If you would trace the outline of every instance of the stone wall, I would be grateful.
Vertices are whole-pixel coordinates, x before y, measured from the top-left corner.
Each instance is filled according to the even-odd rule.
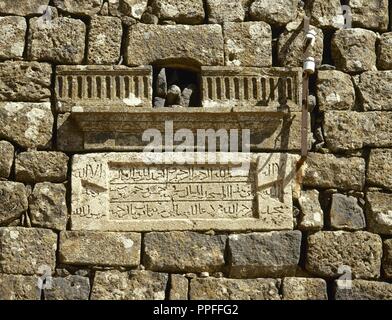
[[[1,0],[0,8],[0,299],[7,299],[332,299],[392,299],[392,8],[389,0],[342,1],[351,7],[352,28],[345,29],[340,0],[279,0],[250,0],[31,0],[27,1]],[[235,119],[239,128],[244,122],[254,130],[251,141],[253,152],[262,154],[257,158],[274,157],[299,158],[301,124],[300,120],[301,94],[290,97],[290,112],[278,117],[273,113],[242,116],[238,100],[249,98],[247,91],[251,81],[230,95],[217,101],[212,87],[197,88],[194,83],[182,83],[186,88],[159,86],[165,78],[175,79],[170,67],[208,77],[232,74],[256,77],[284,77],[297,84],[290,92],[301,92],[297,66],[302,68],[303,20],[305,12],[317,34],[312,54],[317,62],[317,72],[310,80],[311,122],[310,153],[302,167],[287,181],[276,176],[264,186],[261,181],[248,199],[250,208],[258,201],[257,219],[246,220],[254,211],[244,212],[243,221],[217,218],[198,223],[190,219],[174,223],[163,221],[162,213],[166,208],[157,206],[162,219],[150,224],[138,221],[109,223],[99,219],[109,211],[103,190],[109,190],[102,175],[90,181],[87,176],[96,176],[92,163],[134,163],[139,155],[120,151],[137,151],[137,137],[145,121],[156,126],[161,118],[151,120],[150,111],[112,114],[107,110],[114,99],[113,108],[160,107],[182,104],[182,111],[162,116],[193,128],[209,121],[225,128]],[[141,78],[145,86],[141,95],[127,93],[127,97],[118,102],[121,92],[114,89],[120,76]],[[114,74],[105,90],[82,106],[82,102],[94,96],[96,87],[89,83],[90,73],[106,76]],[[285,183],[278,212],[269,213],[273,189],[269,184],[277,179]],[[205,109],[199,115],[188,112],[185,107],[194,104],[190,98],[197,89]],[[226,111],[220,116],[210,110],[221,105],[240,112],[238,117]],[[87,113],[87,108],[97,108],[104,96],[105,113]],[[250,188],[248,178],[244,176],[243,188]],[[127,128],[122,124],[124,116],[130,123]]]

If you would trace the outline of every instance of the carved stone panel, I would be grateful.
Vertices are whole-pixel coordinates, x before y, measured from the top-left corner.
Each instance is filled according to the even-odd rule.
[[[71,224],[72,230],[136,231],[167,230],[281,230],[293,228],[292,209],[292,188],[296,176],[295,167],[298,157],[294,155],[274,153],[270,154],[188,153],[101,153],[101,154],[74,155],[72,167],[72,207]]]

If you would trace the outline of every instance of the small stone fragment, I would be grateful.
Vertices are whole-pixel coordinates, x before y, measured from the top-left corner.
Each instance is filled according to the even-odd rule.
[[[139,265],[140,259],[141,234],[135,233],[94,232],[74,231],[64,231],[60,233],[60,259],[63,264],[78,265],[113,266],[135,267]]]
[[[91,296],[91,300],[164,300],[168,279],[168,275],[163,273],[158,273],[147,271],[119,272],[121,271],[112,270],[114,271],[97,271],[95,275]]]
[[[166,99],[158,97],[154,97],[154,107],[157,108],[161,108],[165,107],[166,101]]]
[[[299,203],[301,210],[301,215],[299,225],[299,230],[322,230],[324,223],[324,214],[319,201],[319,192],[316,190],[310,190],[306,191],[302,191],[299,199]]]
[[[365,215],[364,217],[363,209],[358,205],[358,199],[352,196],[347,196],[340,194],[332,194],[332,202],[330,212],[330,223],[331,227],[335,229],[354,230],[360,230],[366,227]]]
[[[181,96],[181,90],[177,85],[173,85],[169,87],[167,94],[166,101],[168,105],[180,105],[181,101],[180,102]]]
[[[14,158],[14,152],[15,152],[14,148],[12,144],[6,141],[0,141],[0,156],[1,154],[0,161],[0,178],[3,178],[8,179],[8,178],[10,174]]]
[[[282,286],[282,299],[285,300],[328,300],[327,289],[327,285],[325,280],[316,278],[303,278],[287,277],[283,279]]]
[[[34,190],[29,199],[30,220],[33,226],[52,229],[60,231],[66,229],[68,210],[67,212],[66,197],[66,187],[62,184],[46,183],[38,183],[34,186]]]
[[[67,178],[68,163],[69,159],[67,155],[61,152],[56,152],[52,151],[48,152],[40,151],[26,151],[28,152],[23,152],[17,155],[15,163],[16,179],[18,181],[29,183],[46,182],[64,182]]]
[[[184,88],[181,94],[180,101],[180,105],[184,107],[195,107],[195,101],[196,101],[195,97],[197,90],[197,89],[196,85],[192,84],[191,84]]]
[[[161,68],[156,78],[156,82],[155,87],[157,97],[166,98],[168,87],[166,72],[166,68]]]

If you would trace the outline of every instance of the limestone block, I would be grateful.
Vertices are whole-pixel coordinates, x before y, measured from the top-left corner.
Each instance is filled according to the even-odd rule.
[[[13,59],[22,58],[24,52],[25,42],[25,36],[27,25],[25,18],[21,17],[11,16],[4,17],[0,17],[0,29],[2,32],[2,36],[0,39],[0,59]]]
[[[206,5],[208,16],[208,22],[213,24],[217,23],[220,24],[224,22],[240,22],[244,21],[245,17],[245,10],[243,1],[233,0],[207,0]]]
[[[84,1],[76,0],[53,0],[54,4],[57,8],[69,13],[71,13],[77,15],[94,15],[98,13],[101,9],[103,2],[103,0],[82,0]]]
[[[203,24],[205,16],[203,0],[153,0],[151,3],[152,8],[152,12],[161,20],[166,20],[173,21],[179,24],[186,24],[190,25],[197,24]]]
[[[381,282],[361,280],[353,280],[350,284],[352,288],[347,288],[347,282],[337,280],[335,283],[335,300],[392,300],[392,284],[385,282]]]
[[[283,279],[282,286],[282,299],[285,300],[328,300],[327,289],[327,284],[325,280],[316,278],[305,278],[287,277]]]
[[[1,153],[0,162],[0,178],[5,178],[6,180],[9,176],[11,172],[11,168],[13,163],[14,157],[14,152],[15,152],[14,148],[12,144],[6,141],[0,141],[0,155]]]
[[[367,175],[367,180],[370,185],[375,186],[382,187],[392,191],[392,176],[390,173],[392,169],[392,165],[391,161],[392,157],[392,149],[372,149],[370,153],[369,159],[369,163]]]
[[[170,292],[169,299],[172,300],[188,300],[188,292],[189,282],[187,278],[185,276],[177,274],[171,274],[170,279]]]
[[[0,300],[40,300],[41,296],[41,292],[37,285],[38,281],[38,277],[36,276],[10,275],[8,274],[0,274]]]
[[[123,15],[132,17],[133,18],[140,20],[141,19],[143,14],[147,8],[148,0],[113,0],[109,1],[109,11],[111,15],[118,16],[123,16]]]
[[[352,18],[352,22],[354,27],[359,27],[367,29],[373,29],[379,31],[387,31],[388,27],[388,0],[351,0],[349,4],[351,9]]]
[[[392,196],[391,194],[376,192],[367,192],[367,208],[366,212],[368,223],[368,227],[369,231],[376,233],[387,235],[392,235],[392,213],[391,206]]]
[[[339,29],[343,28],[344,24],[344,18],[342,9],[341,4],[339,0],[311,0],[306,3],[305,9],[307,13],[311,18],[311,23],[316,26],[324,29]]]
[[[383,266],[383,270],[385,274],[388,279],[392,279],[392,239],[389,239],[384,241],[384,253],[382,265]]]
[[[308,190],[306,191],[302,191],[299,199],[298,199],[301,211],[301,214],[299,224],[299,230],[322,230],[324,223],[324,214],[319,201],[319,192],[316,190]]]
[[[273,25],[284,25],[295,19],[297,14],[298,4],[299,0],[277,0],[272,2],[268,0],[257,0],[252,3],[250,10],[250,15],[253,20],[261,20]]]
[[[22,6],[18,1],[12,0],[2,0],[0,3],[0,13],[5,14],[9,14],[23,16],[42,13],[49,4],[50,0],[33,0],[25,1]]]
[[[28,196],[27,191],[25,187],[22,183],[13,182],[9,181],[0,181],[0,224],[8,223],[14,220],[19,218],[23,213],[27,211],[28,205]]]
[[[356,230],[360,230],[366,228],[366,222],[364,213],[362,208],[358,204],[358,199],[352,196],[347,196],[340,194],[332,194],[332,200],[329,217],[330,219],[330,226],[335,229]]]
[[[392,32],[387,32],[389,33],[383,33],[380,38],[378,57],[378,68],[382,70],[391,70],[392,68]]]
[[[390,102],[392,98],[392,71],[369,71],[361,74],[357,83],[357,87],[358,87],[362,104],[365,111],[392,111],[392,107]]]
[[[52,277],[51,282],[50,288],[44,288],[44,294],[45,300],[89,300],[90,288],[90,282],[89,278],[81,276],[75,275],[70,275],[64,278],[58,277]]]

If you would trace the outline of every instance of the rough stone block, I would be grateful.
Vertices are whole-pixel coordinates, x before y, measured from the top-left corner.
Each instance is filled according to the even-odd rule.
[[[327,284],[325,280],[316,278],[302,278],[288,277],[283,279],[282,286],[282,299],[285,300],[328,300],[327,289]]]
[[[304,185],[309,187],[328,188],[337,188],[345,190],[362,190],[365,183],[365,161],[363,158],[355,157],[346,158],[340,157],[330,154],[310,153],[305,166],[305,174],[303,180]]]
[[[243,1],[233,0],[207,0],[206,5],[208,16],[208,22],[213,24],[217,23],[220,24],[224,22],[240,22],[244,21],[245,17],[245,10],[244,6]]]
[[[376,70],[376,45],[377,35],[373,31],[357,28],[353,28],[349,29],[337,30],[332,39],[332,55],[334,62],[338,69],[349,73],[353,73],[372,70]]]
[[[378,56],[378,68],[384,70],[392,69],[392,32],[387,32],[389,33],[383,33],[380,37],[379,49]]]
[[[34,276],[12,275],[4,274],[0,274],[0,300],[40,300],[41,296],[41,292],[37,285],[38,281],[38,277]]]
[[[244,22],[240,23],[230,22],[226,22],[223,26],[225,48],[226,66],[253,66],[255,67],[272,66],[272,33],[271,28],[266,22]]]
[[[392,149],[372,149],[370,153],[369,159],[369,163],[367,173],[367,181],[370,185],[375,186],[381,187],[392,191],[392,161],[391,163],[392,155]]]
[[[313,234],[308,237],[308,248],[306,260],[306,269],[316,275],[323,277],[337,277],[343,274],[347,267],[349,267],[354,278],[370,279],[379,278],[380,274],[382,251],[382,242],[380,236],[368,232],[358,231],[353,233],[342,231],[324,231]]]
[[[320,111],[339,110],[349,110],[353,109],[355,101],[355,92],[353,83],[351,79],[351,76],[342,72],[333,70],[318,71],[317,80],[317,101]]]
[[[4,103],[0,102],[0,136],[15,143],[24,148],[49,148],[51,145],[53,122],[54,121],[50,103],[32,103],[12,102]]]
[[[65,17],[56,17],[51,20],[47,21],[42,17],[30,19],[29,28],[29,34],[28,38],[29,44],[28,55],[31,60],[46,61],[59,64],[79,64],[83,62],[85,49],[85,44],[86,26],[81,20]]]
[[[168,275],[163,273],[158,273],[147,271],[134,271],[130,273],[117,271],[110,271],[104,272],[98,271],[95,276],[91,296],[91,300],[164,300],[168,281]]]
[[[392,300],[392,284],[385,282],[381,282],[361,280],[353,280],[350,284],[352,288],[347,288],[348,283],[344,281],[337,280],[335,283],[335,300]]]
[[[368,223],[368,227],[369,231],[376,233],[387,235],[392,235],[392,212],[391,208],[392,198],[392,194],[383,193],[377,192],[367,192],[367,205],[366,214]]]
[[[55,277],[51,279],[51,287],[44,289],[44,296],[45,300],[89,300],[90,288],[90,282],[89,278],[81,276],[75,275],[71,275],[63,278],[59,277]]]
[[[58,114],[57,119],[57,146],[58,150],[65,152],[80,152],[84,150],[83,137],[79,134],[79,129],[77,125],[71,120],[70,113],[66,113],[62,114]]]
[[[384,252],[382,265],[386,278],[391,279],[392,279],[392,239],[389,239],[384,241],[384,246],[383,244]]]
[[[392,89],[391,85],[392,81],[392,71],[370,71],[368,72],[362,73],[357,82],[357,87],[358,87],[362,104],[365,111],[392,111],[392,107],[390,102],[392,98]]]
[[[324,29],[339,29],[343,28],[344,24],[344,18],[340,0],[312,0],[306,2],[305,8],[307,15],[311,17],[311,24]]]
[[[169,300],[188,300],[188,292],[189,282],[187,278],[185,276],[176,274],[171,274],[170,279],[170,289]]]
[[[266,277],[270,276],[274,277],[294,275],[296,269],[300,258],[301,236],[301,232],[297,231],[290,231],[286,232],[255,233],[245,234],[238,234],[230,235],[228,243],[229,253],[229,259],[230,277],[240,278],[253,277]]]
[[[373,29],[379,31],[387,31],[388,27],[388,0],[357,0],[353,1],[351,0],[349,4],[351,9],[352,18],[352,22],[354,27],[359,27],[367,29]]]
[[[148,0],[112,0],[108,2],[109,7],[109,11],[111,15],[118,16],[129,16],[136,19],[141,19],[143,14],[147,8],[148,2]]]
[[[322,230],[324,223],[324,214],[319,201],[319,192],[316,190],[308,190],[306,191],[302,191],[299,199],[298,199],[301,211],[301,214],[299,224],[299,230]]]
[[[62,184],[46,183],[39,183],[34,186],[34,190],[29,199],[29,209],[31,222],[33,226],[58,230],[65,230],[66,228],[68,211],[67,212],[66,197],[66,187]]]
[[[24,185],[21,183],[5,181],[0,181],[0,224],[8,223],[14,220],[19,218],[23,213],[27,211],[28,205],[27,191]]]
[[[191,280],[190,285],[190,299],[193,300],[280,300],[281,298],[279,294],[280,280],[274,279],[237,279],[215,278],[210,277],[208,278],[196,278]]]
[[[113,266],[135,267],[139,265],[140,261],[141,234],[133,233],[110,233],[71,231],[63,231],[60,235],[60,259],[63,264],[80,265]]]
[[[392,112],[363,112],[341,111],[329,111],[325,113],[324,118],[323,126],[325,138],[328,148],[334,152],[337,152],[351,150],[359,150],[366,146],[369,147],[392,147]]]
[[[43,12],[45,8],[49,5],[50,0],[33,0],[25,1],[22,6],[19,1],[11,0],[2,0],[0,3],[0,13],[5,14],[10,14],[22,16],[25,16],[33,14],[38,14]]]
[[[91,19],[88,37],[88,54],[87,58],[89,64],[117,64],[120,59],[122,36],[122,24],[121,19],[115,17],[95,16]]]
[[[71,13],[77,15],[94,15],[98,13],[100,11],[104,1],[102,0],[82,0],[84,1],[76,0],[54,0],[53,2],[56,7],[66,12]]]
[[[164,61],[169,63],[178,64],[189,63],[199,65],[224,65],[224,43],[221,25],[204,25],[198,26],[176,25],[171,26],[135,24],[129,30],[126,57],[126,65],[147,65]]]
[[[25,275],[42,274],[42,268],[49,268],[54,272],[56,260],[57,236],[53,231],[45,229],[13,227],[0,227],[0,245],[1,249],[0,256],[0,272],[10,274],[23,274]]]
[[[48,100],[51,96],[51,89],[50,91],[52,69],[50,65],[45,63],[18,61],[9,61],[0,63],[0,101],[41,101]]]
[[[360,230],[366,228],[366,222],[364,213],[362,208],[358,204],[358,199],[352,196],[347,196],[340,194],[332,194],[332,201],[330,211],[330,226],[335,229],[356,230]]]
[[[11,168],[14,160],[14,152],[15,152],[14,148],[12,144],[6,141],[0,141],[0,155],[1,153],[0,162],[0,178],[5,178],[6,180],[9,176],[11,172]]]
[[[298,0],[277,0],[272,2],[268,0],[257,0],[252,3],[250,10],[250,15],[253,20],[261,20],[273,25],[284,25],[295,19],[297,14]]]
[[[203,0],[153,0],[151,3],[152,8],[152,12],[162,21],[168,20],[173,21],[179,24],[186,24],[190,25],[197,24],[203,24],[205,16]]]
[[[295,67],[303,67],[303,49],[305,38],[303,30],[303,24],[299,23],[295,23],[283,32],[279,37],[277,48],[277,53],[278,61],[280,66]],[[320,66],[322,61],[324,44],[323,46],[323,34],[322,30],[314,26],[310,26],[310,30],[316,31],[316,38],[314,47],[309,50],[310,55],[314,58],[316,63],[316,67]]]
[[[2,36],[0,39],[0,59],[13,59],[22,58],[24,52],[25,42],[25,36],[27,25],[25,18],[21,17],[9,16],[4,17],[0,17],[0,30],[2,30]]]
[[[144,237],[144,244],[143,265],[149,270],[165,272],[209,272],[222,271],[225,264],[224,254],[226,243],[226,236],[218,236],[202,234],[194,232],[153,232],[147,233]]]
[[[19,181],[28,183],[47,182],[64,182],[67,178],[68,163],[69,159],[67,155],[61,152],[57,152],[51,151],[47,152],[43,151],[26,151],[28,152],[23,152],[17,155],[15,162],[16,180]]]

